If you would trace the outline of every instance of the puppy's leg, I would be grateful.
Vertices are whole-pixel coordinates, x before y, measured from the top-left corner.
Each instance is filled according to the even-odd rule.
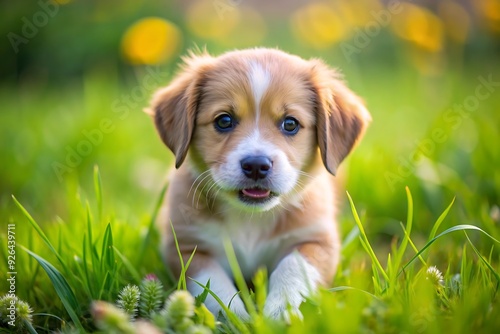
[[[225,305],[229,305],[230,310],[243,319],[248,319],[249,316],[234,284],[232,279],[228,275],[219,263],[209,256],[201,254],[196,254],[190,266],[189,275],[192,279],[187,282],[189,290],[194,297],[202,293],[205,290],[195,282],[193,280],[205,285],[210,279],[210,290],[214,292],[222,301]],[[205,302],[206,307],[217,317],[218,312],[222,310],[218,302],[209,294]]]
[[[269,292],[264,309],[264,314],[275,319],[283,317],[288,321],[289,315],[286,308],[290,305],[291,312],[301,316],[299,309],[300,304],[304,301],[305,297],[309,296],[315,292],[319,285],[327,283],[333,278],[338,259],[337,258],[336,250],[330,246],[324,246],[318,243],[307,243],[297,247],[295,251],[284,257],[272,273],[269,282]]]

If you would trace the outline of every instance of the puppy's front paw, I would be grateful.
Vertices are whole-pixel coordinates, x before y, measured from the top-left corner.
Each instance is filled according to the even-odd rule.
[[[279,293],[273,290],[269,295],[266,301],[264,308],[264,313],[267,317],[278,320],[279,319],[284,320],[289,323],[292,315],[298,317],[302,320],[302,315],[299,309],[300,305],[303,301],[303,298],[300,293],[294,292],[283,293]]]
[[[271,318],[278,319],[282,318],[289,322],[292,315],[296,315],[300,318],[302,318],[299,308],[301,304],[305,299],[304,296],[308,296],[315,291],[319,280],[319,274],[316,268],[311,265],[297,253],[293,253],[286,256],[280,263],[270,276],[269,285],[269,294],[264,307],[264,314]]]

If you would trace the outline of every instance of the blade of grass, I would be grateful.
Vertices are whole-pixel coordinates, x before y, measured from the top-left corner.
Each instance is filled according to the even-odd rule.
[[[491,265],[480,253],[474,245],[470,239],[465,230],[464,233],[470,245],[476,254],[479,258],[488,268],[495,277],[497,280],[497,290],[500,283],[500,276]]]
[[[98,221],[101,222],[102,220],[102,209],[103,205],[102,200],[102,182],[99,170],[99,167],[96,165],[94,165],[94,170],[93,177],[95,194],[97,203],[98,215]]]
[[[361,292],[377,300],[381,300],[380,298],[373,294],[367,291],[353,287],[347,286],[339,286],[337,287],[336,287],[328,289],[328,291],[333,292],[345,291],[350,290]]]
[[[106,228],[105,231],[102,244],[101,261],[101,268],[107,268],[108,270],[112,270],[115,266],[114,252],[113,245],[113,238],[112,233],[111,224],[109,223]]]
[[[30,334],[38,334],[36,330],[33,328],[32,324],[28,321],[23,319],[22,322],[23,322],[23,326],[26,327],[26,328]]]
[[[408,240],[410,244],[410,245],[415,252],[416,253],[420,252],[419,251],[418,249],[409,236],[409,235],[405,228],[403,224],[401,224],[401,226],[405,235],[408,235]],[[420,261],[421,261],[423,265],[427,267],[427,263],[426,262],[420,254],[418,257]]]
[[[84,235],[83,241],[82,254],[83,268],[84,274],[87,282],[88,288],[89,293],[90,291],[90,296],[88,296],[92,299],[94,299],[94,291],[93,289],[94,285],[89,273],[87,259],[87,235]]]
[[[87,295],[89,299],[93,299],[93,295],[91,289],[91,284],[89,280],[89,275],[87,269],[86,257],[84,253],[83,256],[79,261],[75,259],[75,265],[77,269],[78,273],[78,279],[81,283],[83,289]],[[85,241],[86,243],[85,237],[86,237],[84,234],[83,247],[85,248]],[[85,249],[84,250],[85,253]]]
[[[267,297],[268,283],[268,273],[266,267],[263,266],[258,269],[254,276],[252,280],[254,286],[255,294],[255,299],[258,313],[262,315]]]
[[[104,280],[103,278],[102,282],[97,299],[99,300],[103,299],[103,293],[106,292],[110,292],[108,288],[106,287],[110,285],[109,282],[109,278],[110,274],[108,270],[104,276]]]
[[[198,247],[195,247],[188,260],[184,265],[184,266],[182,269],[179,280],[180,285],[183,290],[187,290],[187,285],[186,274],[189,267],[196,252],[197,248]]]
[[[137,270],[136,270],[134,265],[128,260],[128,258],[123,255],[117,248],[113,246],[114,251],[118,256],[121,260],[123,264],[130,274],[137,285],[141,282],[141,276]]]
[[[27,253],[37,260],[40,265],[44,269],[52,283],[53,286],[56,292],[73,322],[76,327],[84,333],[84,330],[79,318],[81,311],[78,300],[77,300],[73,291],[64,277],[54,266],[44,259],[36,254],[25,248],[21,246]]]
[[[407,213],[407,222],[406,226],[404,230],[405,231],[405,235],[403,239],[396,255],[395,264],[394,268],[398,268],[402,260],[402,258],[407,248],[411,233],[413,221],[413,201],[411,193],[408,187],[406,187],[407,201],[408,208]]]
[[[170,222],[173,237],[176,248],[180,262],[181,268],[181,273],[185,273],[186,271],[183,257],[180,248],[176,234],[175,230],[172,223]],[[181,275],[178,279],[178,284],[177,289],[180,290],[182,289],[184,283],[181,281],[185,281],[185,275]]]
[[[55,256],[56,256],[61,265],[65,271],[66,272],[68,272],[68,269],[63,259],[60,255],[56,250],[46,235],[41,228],[36,222],[33,218],[23,206],[13,195],[12,197],[15,203],[22,212],[26,218],[27,218],[31,225],[36,231]]]
[[[378,291],[383,291],[382,284],[380,278],[379,270],[378,269],[374,263],[372,261],[372,267],[373,277],[372,277],[375,289]],[[360,235],[359,239],[362,246],[365,251],[369,254],[369,248],[366,244],[365,240],[361,238],[361,236]]]
[[[384,270],[374,252],[370,244],[361,222],[358,214],[350,194],[346,192],[348,197],[352,212],[356,223],[359,229],[361,234],[359,238],[364,240],[365,248],[372,260],[372,261],[380,272],[380,273],[388,283],[389,282],[389,278],[387,274]]]
[[[466,244],[464,244],[462,254],[462,258],[460,271],[461,279],[463,286],[464,289],[468,287],[471,270],[471,266],[469,265],[469,261],[467,261],[467,249]]]
[[[398,274],[398,276],[421,254],[433,243],[438,239],[443,236],[455,231],[474,230],[479,231],[486,235],[487,236],[492,240],[498,243],[500,243],[500,241],[499,241],[486,232],[480,228],[476,226],[472,225],[457,225],[446,230],[435,237],[426,243],[422,249],[418,251],[418,253],[411,258],[403,267]]]
[[[436,221],[430,233],[428,241],[432,240],[435,236],[441,224],[444,220],[454,203],[455,199],[455,196],[448,206],[439,217]]]
[[[341,244],[342,250],[346,249],[354,240],[356,240],[360,233],[358,228],[355,226],[354,226],[344,239]]]
[[[113,236],[110,222],[108,223],[103,237],[101,255],[101,264],[100,262],[101,273],[105,273],[105,277],[101,291],[99,296],[102,297],[102,292],[105,291],[108,295],[108,299],[111,294],[113,290],[113,285],[116,279],[116,272],[117,266],[115,260],[113,242]]]
[[[205,302],[207,297],[208,297],[208,291],[210,288],[210,280],[209,278],[206,284],[207,289],[204,289],[202,293],[195,297],[196,306],[198,307],[203,303]]]
[[[228,262],[232,271],[233,275],[236,285],[241,292],[241,297],[245,305],[248,312],[253,319],[256,314],[255,306],[250,296],[249,290],[240,268],[231,242],[229,239],[225,238],[223,242]]]
[[[99,282],[102,277],[100,268],[99,266],[100,262],[100,258],[96,248],[93,242],[93,231],[92,227],[93,223],[92,217],[90,209],[90,205],[87,200],[86,205],[86,212],[87,234],[87,241],[83,248],[83,252],[84,262],[86,265],[86,272],[89,272],[88,268],[87,255],[87,250],[89,255],[93,275],[89,275],[90,291],[91,289],[93,299],[96,299],[99,287]]]
[[[395,283],[398,276],[398,270],[400,266],[407,248],[408,244],[410,240],[410,236],[412,228],[413,220],[413,199],[409,187],[406,187],[407,203],[407,222],[405,227],[401,224],[403,226],[404,236],[402,241],[400,247],[396,250],[394,258],[394,262],[387,262],[391,264],[391,270],[389,271],[390,277],[390,287],[395,288]],[[393,288],[389,290],[393,292]]]
[[[151,240],[152,236],[155,231],[154,226],[155,228],[155,223],[157,219],[159,211],[162,206],[166,192],[167,188],[167,184],[165,184],[161,190],[161,191],[155,206],[151,217],[146,235],[142,243],[139,251],[138,264],[143,262],[146,250],[151,244]]]
[[[195,280],[192,281],[199,285],[199,286],[203,288],[214,298],[224,311],[229,320],[236,328],[240,333],[250,334],[249,330],[240,318],[233,313],[222,301],[217,295],[206,286],[199,282]]]

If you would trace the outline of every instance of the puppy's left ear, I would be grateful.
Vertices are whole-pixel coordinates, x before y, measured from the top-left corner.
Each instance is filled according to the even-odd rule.
[[[180,71],[170,84],[166,87],[159,89],[154,95],[150,107],[144,110],[153,117],[157,130],[161,138],[168,148],[174,153],[176,161],[175,165],[178,169],[186,157],[194,129],[197,110],[201,92],[206,73],[213,63],[213,58],[206,53],[199,55],[190,52],[189,56],[183,59],[184,63]]]
[[[323,162],[327,170],[334,176],[339,165],[362,137],[368,124],[371,120],[371,116],[365,107],[363,101],[347,87],[341,79],[338,73],[331,69],[319,60],[311,60],[312,65],[312,83],[316,96],[317,138]]]

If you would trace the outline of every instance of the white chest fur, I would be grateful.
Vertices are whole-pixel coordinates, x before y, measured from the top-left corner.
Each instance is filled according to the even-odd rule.
[[[216,259],[224,268],[228,274],[231,274],[224,247],[224,240],[229,238],[238,259],[238,263],[246,279],[251,279],[256,270],[261,266],[266,266],[268,271],[272,271],[277,264],[286,254],[292,250],[293,246],[301,243],[309,239],[318,230],[313,225],[298,229],[291,230],[278,235],[272,235],[275,228],[276,220],[272,213],[267,212],[262,214],[258,213],[250,214],[244,213],[240,213],[234,216],[228,216],[224,222],[204,222],[200,227],[198,236],[206,246],[208,246]]]

